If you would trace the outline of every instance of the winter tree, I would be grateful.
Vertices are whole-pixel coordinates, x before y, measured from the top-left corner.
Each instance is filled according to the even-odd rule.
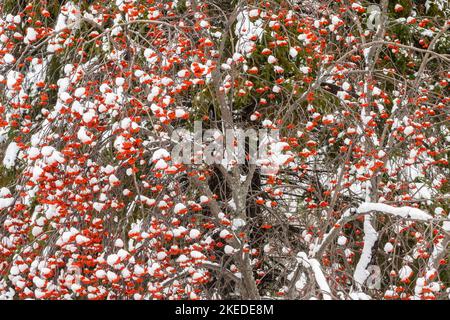
[[[281,0],[117,0],[113,1],[81,0],[2,0],[0,10],[0,299],[442,299],[449,299],[450,180],[450,7],[447,1]],[[251,157],[251,136],[230,144],[242,146],[244,161],[238,161],[236,152],[226,146],[221,132],[273,132],[257,141],[268,149],[263,157]],[[175,153],[187,143],[192,148],[180,158]],[[214,153],[214,162],[204,160]]]

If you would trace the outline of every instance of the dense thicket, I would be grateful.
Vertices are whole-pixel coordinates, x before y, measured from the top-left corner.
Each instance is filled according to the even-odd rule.
[[[0,240],[0,299],[219,299],[223,298],[344,299],[449,299],[450,278],[448,246],[450,237],[449,202],[450,9],[447,1],[261,0],[200,1],[126,0],[104,1],[3,0],[0,4]],[[179,144],[172,138],[177,129],[194,130],[194,121],[201,121],[204,129],[279,129],[279,139],[266,139],[271,151],[265,158],[237,163],[233,153],[226,153],[216,165],[194,160],[206,153],[211,142],[206,139],[187,164],[174,159],[171,153]]]

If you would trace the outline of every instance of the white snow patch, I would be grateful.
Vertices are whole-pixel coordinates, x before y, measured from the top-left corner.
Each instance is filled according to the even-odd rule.
[[[5,152],[5,155],[3,160],[3,164],[7,169],[11,169],[15,164],[16,159],[19,151],[19,147],[18,146],[15,142],[11,142],[8,146]]]

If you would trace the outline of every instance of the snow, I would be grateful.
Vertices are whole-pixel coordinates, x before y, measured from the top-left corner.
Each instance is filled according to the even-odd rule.
[[[231,235],[229,231],[225,229],[224,229],[220,232],[219,236],[222,238],[226,238],[230,236]]]
[[[186,111],[180,108],[177,108],[175,111],[175,116],[178,118],[182,118],[187,115]]]
[[[2,187],[0,190],[0,209],[2,209],[6,208],[10,206],[14,203],[14,198],[13,198],[9,189],[5,187]]]
[[[68,104],[73,100],[72,96],[68,93],[67,92],[63,92],[59,94],[59,97],[63,103]]]
[[[77,136],[80,141],[84,143],[91,143],[92,141],[92,140],[89,136],[89,131],[85,128],[87,127],[80,127],[78,131]]]
[[[52,152],[51,156],[48,157],[48,159],[46,159],[46,163],[50,164],[51,165],[55,165],[53,164],[59,163],[61,164],[65,162],[64,156],[63,156],[61,152],[54,150],[56,151]]]
[[[121,248],[125,246],[124,245],[123,240],[119,239],[116,239],[115,243],[114,241],[114,246],[117,247]]]
[[[292,46],[289,50],[289,55],[293,58],[294,58],[298,55],[298,51],[293,47]]]
[[[347,242],[347,238],[345,236],[342,236],[338,237],[337,243],[342,246],[344,246]]]
[[[14,63],[15,59],[14,56],[8,53],[6,53],[3,58],[3,59],[6,64],[10,64]]]
[[[387,242],[384,247],[384,251],[387,253],[391,253],[392,252],[394,247],[393,247],[392,243],[388,242]]]
[[[14,86],[15,86],[19,78],[23,77],[22,76],[19,72],[12,70],[8,72],[6,77],[7,79],[7,88],[11,90],[14,90]]]
[[[192,250],[190,254],[192,258],[197,259],[201,259],[205,258],[205,255],[204,255],[200,252],[196,250]]]
[[[412,269],[408,265],[404,265],[399,271],[399,278],[404,281],[408,279],[413,273]]]
[[[376,87],[374,87],[372,92],[374,96],[379,96],[382,92],[380,88]]]
[[[161,159],[170,157],[170,153],[166,150],[161,148],[157,150],[153,153],[152,160],[153,161]]]
[[[407,206],[401,207],[394,207],[386,204],[380,203],[363,203],[357,208],[358,213],[367,213],[373,211],[377,211],[407,219],[417,220],[424,221],[429,221],[433,219],[433,217],[425,212],[419,209]]]
[[[282,88],[276,85],[274,87],[273,85],[272,91],[275,93],[280,93],[282,89],[280,89]]]
[[[96,113],[94,109],[89,109],[88,111],[83,114],[82,118],[84,123],[88,124],[93,121],[93,120],[96,116]]]
[[[369,16],[367,20],[367,25],[368,29],[373,30],[377,30],[380,24],[380,22],[381,10],[379,6],[375,5],[370,5],[367,9],[367,13],[369,13]]]
[[[37,288],[43,288],[45,286],[46,282],[46,281],[36,276],[34,277],[33,278],[33,282]]]
[[[156,162],[155,167],[155,169],[158,170],[163,170],[169,167],[168,166],[168,165],[164,159],[160,159]]]
[[[97,270],[95,273],[95,275],[98,279],[102,279],[106,277],[106,272],[104,270],[100,269],[101,270]]]
[[[310,72],[310,68],[305,66],[301,66],[300,68],[299,66],[299,71],[303,73],[304,74],[308,74]]]
[[[250,10],[248,14],[250,18],[255,18],[259,16],[259,9],[253,9],[251,10]]]
[[[298,281],[296,281],[295,286],[296,290],[300,291],[304,289],[307,283],[307,279],[305,273],[301,273],[301,274]]]
[[[368,295],[362,292],[351,292],[349,295],[352,300],[371,300],[372,298]]]
[[[77,88],[74,93],[74,96],[78,98],[81,98],[86,96],[86,89],[83,87],[79,87],[81,88]]]
[[[175,260],[179,263],[184,263],[188,261],[189,261],[189,259],[186,255],[182,254]]]
[[[79,234],[75,238],[76,243],[80,245],[82,245],[87,243],[91,240],[90,239],[84,236]]]
[[[404,133],[407,136],[411,135],[414,131],[414,128],[411,126],[407,126],[406,128],[405,126]]]
[[[29,43],[35,41],[37,38],[37,33],[35,29],[30,27],[28,27],[26,31],[26,38],[25,36],[26,42],[24,43]]]
[[[403,10],[403,6],[397,3],[394,8],[394,10],[397,12],[401,12],[399,11]]]
[[[116,275],[114,272],[110,271],[108,271],[106,275],[109,281],[112,282],[113,282],[118,279],[117,273]]]
[[[278,60],[272,55],[270,55],[267,60],[269,62],[267,63],[273,64],[277,63]]]
[[[113,174],[111,175],[110,175],[108,179],[110,184],[114,185],[118,183],[119,182],[121,181]]]
[[[0,246],[11,258],[10,273],[0,280],[0,298],[11,296],[6,290],[24,287],[25,295],[44,299],[50,291],[69,299],[88,291],[88,298],[114,297],[126,278],[135,281],[139,275],[152,276],[140,298],[149,300],[157,293],[168,299],[187,298],[193,290],[200,300],[210,295],[201,282],[216,279],[215,271],[246,280],[246,262],[257,278],[266,277],[259,268],[259,250],[249,244],[244,233],[255,223],[241,212],[245,208],[237,188],[226,202],[211,193],[208,166],[183,166],[171,158],[171,131],[201,116],[204,101],[228,104],[238,127],[244,124],[235,105],[243,102],[233,94],[248,94],[260,111],[251,110],[254,127],[282,128],[283,140],[267,142],[271,153],[258,162],[257,174],[261,176],[260,192],[250,194],[263,213],[264,223],[274,226],[260,246],[269,260],[267,271],[272,272],[270,259],[278,259],[289,282],[262,293],[272,299],[275,292],[294,294],[293,298],[370,299],[364,292],[369,286],[369,270],[381,259],[394,285],[414,271],[411,282],[421,289],[415,295],[440,291],[438,279],[432,279],[446,253],[450,223],[444,185],[447,178],[445,143],[450,141],[449,132],[430,109],[446,110],[438,95],[447,84],[446,75],[435,79],[424,69],[425,83],[417,83],[421,101],[410,103],[410,88],[399,81],[394,89],[386,86],[384,77],[373,78],[369,69],[378,47],[359,48],[361,38],[351,33],[354,26],[347,13],[321,9],[311,0],[311,11],[293,9],[290,2],[281,14],[258,4],[244,4],[237,10],[231,31],[222,29],[205,10],[196,11],[191,0],[186,3],[193,18],[190,22],[169,19],[174,28],[163,25],[171,3],[154,10],[134,11],[135,0],[118,0],[120,8],[110,17],[94,6],[79,8],[67,0],[56,20],[31,29],[27,13],[0,19],[0,63],[5,69],[0,81],[5,86],[0,125],[3,167],[17,170],[5,173],[19,175],[0,190],[2,232]],[[318,110],[315,102],[305,103],[305,116],[284,131],[287,123],[270,110],[278,107],[274,100],[285,100],[301,107],[303,99],[311,100],[321,81],[342,87],[338,94],[344,104]],[[85,250],[92,251],[92,274],[119,283],[115,286],[102,281],[81,287],[71,269]],[[148,16],[162,21],[153,21],[148,41],[128,42],[129,48],[112,45],[116,38],[144,30],[134,23],[130,30],[125,24]],[[351,2],[368,41],[372,40],[380,14],[376,8],[364,13],[365,6]],[[92,40],[98,49],[85,53],[76,44],[81,33],[77,31],[80,15],[101,25],[80,29]],[[49,84],[48,72],[54,55],[45,53],[47,44],[50,52],[60,51],[61,69]],[[217,244],[227,255],[209,270],[200,259],[211,256]],[[436,36],[440,30],[424,22],[410,27],[420,36]],[[424,53],[400,48],[400,53],[419,67]],[[49,89],[58,95],[57,101],[32,112]],[[280,224],[298,231],[296,241],[283,241]],[[379,294],[391,290],[395,296],[410,295],[411,286],[405,286],[406,293],[395,293],[398,288],[383,281]],[[237,38],[231,52],[219,52],[218,46],[229,37]],[[345,19],[346,27],[333,36],[337,46],[321,46]],[[238,171],[230,170],[238,187],[250,178]],[[47,260],[60,257],[62,249],[67,258],[57,270]],[[193,183],[180,189],[179,176],[192,174]],[[364,232],[356,236],[346,227],[363,222]],[[342,49],[356,48],[354,53],[336,62]],[[31,56],[23,55],[13,45],[27,44]],[[313,76],[298,87],[296,73]],[[383,107],[388,111],[391,99],[393,106],[386,120],[379,119]],[[181,33],[192,28],[201,33],[194,39]],[[215,69],[218,73],[217,92],[210,90]],[[337,274],[348,274],[348,281],[336,283]],[[262,52],[262,60],[249,58],[254,50]],[[358,62],[363,49],[369,66],[364,71],[364,61]],[[405,23],[412,20],[389,18],[388,23]],[[227,153],[224,166],[228,170],[233,153]],[[381,68],[379,73],[388,76],[396,69]],[[383,133],[374,126],[380,122],[387,122]],[[348,100],[349,92],[356,92],[361,98]],[[419,12],[412,12],[413,20],[422,21]],[[25,66],[15,69],[18,56]],[[222,93],[225,100],[216,101],[214,95]],[[298,139],[284,136],[298,131]],[[29,233],[30,243],[20,242]],[[403,241],[403,234],[415,241]],[[199,105],[188,103],[192,97]],[[191,118],[181,122],[174,118]],[[381,170],[373,169],[381,163]]]
[[[345,81],[342,85],[342,87],[345,91],[349,91],[351,89],[351,85],[349,83]]]
[[[342,21],[338,16],[334,15],[333,16],[332,14],[331,19],[332,24],[336,25],[342,23]]]
[[[150,65],[154,64],[158,61],[158,57],[155,52],[151,49],[150,48],[146,48],[144,51],[144,56],[147,60]]]
[[[112,254],[107,257],[107,261],[108,265],[113,266],[117,263],[119,262],[119,258],[118,255],[114,254]]]
[[[187,69],[183,69],[177,72],[177,76],[181,78],[184,78],[189,76],[189,71]]]
[[[144,268],[143,268],[139,265],[135,265],[134,268],[133,273],[138,276],[144,274],[145,272]],[[122,277],[127,278],[129,278],[131,275],[130,269],[126,268],[121,271],[121,273]]]
[[[157,259],[160,260],[164,260],[167,256],[167,254],[165,252],[161,251],[157,253]]]
[[[172,79],[168,77],[165,77],[160,80],[160,81],[163,86],[169,86],[173,84],[173,80]]]
[[[180,203],[179,203],[175,205],[174,209],[174,213],[178,214],[183,213],[186,211],[186,206],[184,204]]]
[[[378,234],[371,224],[371,215],[365,216],[364,225],[364,243],[363,250],[354,273],[354,279],[357,285],[360,287],[364,284],[369,274],[367,269],[372,257],[372,249],[378,239]],[[381,203],[373,203],[367,202],[362,204],[357,208],[357,213],[367,213],[376,211],[397,216],[402,218],[423,221],[429,221],[433,219],[433,217],[419,209],[407,206],[401,207],[395,207]],[[386,243],[385,248],[386,253],[393,249]]]
[[[313,258],[308,258],[305,252],[298,252],[296,260],[306,268],[312,269],[317,284],[321,290],[324,300],[332,300],[330,288],[321,268],[320,264],[317,260]]]
[[[53,147],[49,146],[44,146],[41,150],[41,154],[46,157],[50,156],[52,154],[55,149]]]
[[[353,277],[357,286],[360,288],[362,287],[370,274],[370,273],[367,269],[371,261],[372,257],[372,249],[376,242],[378,238],[378,234],[371,224],[372,217],[370,215],[365,217],[363,228],[364,230],[364,239],[363,237],[364,244],[361,256],[355,269]]]
[[[226,245],[224,248],[224,250],[225,254],[230,255],[234,254],[235,253],[235,249],[231,246],[230,245]]]
[[[241,10],[237,16],[237,20],[235,29],[235,33],[238,38],[237,45],[236,43],[237,52],[244,53],[248,56],[250,55],[255,46],[255,42],[250,39],[255,35],[260,40],[264,32],[263,25],[263,19],[258,19],[255,21],[251,21],[249,15],[249,11],[245,10]]]
[[[450,221],[444,221],[443,224],[443,230],[447,232],[450,232]],[[450,215],[446,218],[449,219],[450,219]]]
[[[118,98],[116,94],[111,92],[107,92],[105,95],[105,104],[110,105],[114,104],[117,100]]]
[[[383,158],[386,154],[383,150],[379,150],[377,154],[378,158]]]
[[[120,260],[122,260],[126,259],[129,255],[129,254],[126,250],[122,249],[119,249],[118,253],[117,251],[117,256],[118,256]]]
[[[103,209],[105,205],[103,204],[105,203],[95,202],[93,203],[93,207],[97,212],[101,212]]]
[[[201,234],[199,230],[195,229],[191,229],[193,230],[190,230],[189,236],[191,239],[195,239],[199,238]]]
[[[246,223],[243,219],[239,218],[236,218],[232,220],[232,229],[235,230],[236,230],[246,225]]]
[[[426,279],[431,280],[432,280],[436,277],[438,273],[436,269],[432,268],[433,269],[428,270],[425,275]]]
[[[3,165],[6,167],[4,168],[10,169],[14,167],[17,156],[19,152],[19,148],[17,144],[15,142],[11,142],[8,146],[5,152],[5,155],[3,159]]]

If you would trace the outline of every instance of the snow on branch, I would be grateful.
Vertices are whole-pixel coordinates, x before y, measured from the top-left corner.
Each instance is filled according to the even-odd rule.
[[[372,218],[372,214],[365,217],[364,224],[364,243],[363,250],[354,273],[354,280],[359,288],[364,284],[370,274],[367,268],[372,260],[372,250],[378,239],[378,234],[371,222]],[[373,212],[375,211],[393,215],[406,219],[410,219],[422,221],[429,221],[433,219],[432,216],[419,209],[407,206],[399,207],[395,207],[381,203],[371,203],[367,202],[362,204],[357,208],[357,213],[362,214]]]
[[[392,215],[407,219],[423,221],[429,221],[433,219],[433,217],[425,212],[419,209],[407,206],[401,207],[395,207],[381,203],[373,203],[365,202],[358,207],[355,214],[352,214],[352,210],[346,210],[342,217],[337,221],[329,232],[324,235],[323,239],[311,252],[310,256],[320,256],[325,248],[335,237],[343,225],[351,221],[364,214],[367,214],[373,211]]]
[[[306,268],[311,269],[314,275],[316,282],[322,293],[324,300],[332,300],[330,288],[321,268],[320,263],[316,259],[312,258],[308,258],[305,252],[299,252],[297,255],[297,261],[301,264]]]
[[[363,228],[364,230],[364,244],[362,252],[359,260],[354,272],[354,279],[358,287],[361,287],[366,281],[370,274],[367,269],[372,259],[372,249],[375,245],[378,239],[378,233],[372,225],[371,220],[372,217],[370,215],[365,217]]]
[[[401,218],[408,219],[423,221],[429,221],[433,219],[432,216],[419,209],[407,206],[399,207],[394,207],[386,204],[380,203],[371,203],[365,202],[367,203],[363,203],[358,207],[357,212],[362,214],[371,212],[372,211],[376,211],[401,217]]]

